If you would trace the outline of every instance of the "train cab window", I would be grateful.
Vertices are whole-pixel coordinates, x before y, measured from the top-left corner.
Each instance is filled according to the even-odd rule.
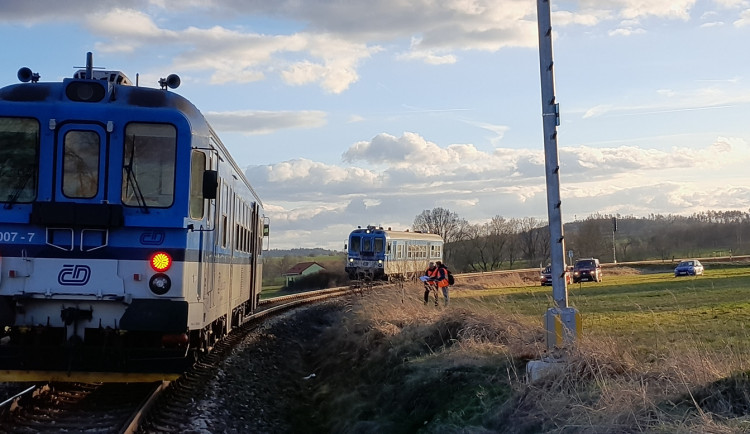
[[[98,193],[99,177],[100,145],[100,135],[93,131],[80,131],[74,130],[66,133],[64,138],[63,153],[62,191],[66,197],[75,198],[93,198]]]
[[[206,156],[203,152],[197,151],[193,151],[191,161],[190,196],[190,200],[189,204],[190,210],[190,218],[198,220],[203,219],[205,202],[203,195],[203,174],[206,168]]]
[[[361,237],[357,236],[352,236],[350,240],[350,250],[353,252],[360,252],[361,248]]]
[[[374,241],[374,250],[377,254],[384,251],[384,239],[382,238],[375,238]]]
[[[0,202],[13,203],[27,203],[33,201],[37,194],[37,179],[39,160],[39,146],[40,128],[37,120],[26,118],[8,118],[0,117]]]
[[[130,123],[126,128],[123,160],[122,203],[129,206],[165,208],[171,206],[174,200],[176,148],[177,133],[174,126],[167,124]]]
[[[370,238],[363,238],[362,249],[361,251],[366,252],[372,252],[372,239]]]

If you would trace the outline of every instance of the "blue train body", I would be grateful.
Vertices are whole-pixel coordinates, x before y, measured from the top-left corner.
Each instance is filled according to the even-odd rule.
[[[174,75],[158,89],[133,86],[122,73],[95,70],[89,67],[60,82],[38,82],[28,69],[19,70],[20,83],[0,88],[0,369],[37,369],[153,371],[182,369],[184,364],[234,328],[256,307],[261,287],[261,250],[266,226],[261,201],[199,110],[191,102],[165,88],[176,83]]]
[[[347,263],[345,267],[345,271],[351,279],[363,280],[380,280],[411,279],[423,274],[428,266],[429,262],[442,261],[443,255],[443,240],[439,235],[417,232],[385,230],[381,227],[368,226],[364,228],[359,227],[350,233],[347,245]]]

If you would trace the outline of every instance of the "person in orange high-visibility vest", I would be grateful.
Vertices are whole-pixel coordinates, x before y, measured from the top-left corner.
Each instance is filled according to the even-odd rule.
[[[437,282],[438,274],[438,268],[434,262],[429,262],[429,268],[425,272],[425,276],[429,277],[424,282],[424,303],[426,306],[429,300],[429,296],[430,292],[434,292],[435,302],[435,306],[438,306],[438,280]]]
[[[436,261],[437,274],[436,278],[437,282],[437,287],[442,289],[442,291],[444,298],[444,304],[447,308],[449,301],[449,288],[450,286],[448,278],[448,268],[440,261]],[[437,293],[436,295],[436,305],[437,303]]]

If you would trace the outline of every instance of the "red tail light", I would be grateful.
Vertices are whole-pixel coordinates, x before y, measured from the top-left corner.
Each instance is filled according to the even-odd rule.
[[[171,267],[172,263],[172,258],[168,253],[164,252],[156,252],[151,256],[150,260],[150,264],[153,270],[157,272],[165,272]]]

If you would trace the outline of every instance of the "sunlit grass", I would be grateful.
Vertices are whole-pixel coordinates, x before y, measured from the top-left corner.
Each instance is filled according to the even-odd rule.
[[[750,314],[750,267],[716,267],[707,271],[705,276],[674,278],[671,273],[639,273],[632,270],[611,271],[601,283],[588,282],[569,286],[569,303],[583,315],[583,333],[572,346],[554,356],[566,361],[557,375],[538,384],[527,384],[524,377],[525,362],[549,356],[544,342],[543,315],[553,304],[551,287],[541,287],[532,278],[515,276],[515,281],[462,281],[451,289],[450,307],[423,305],[421,284],[406,285],[403,291],[382,290],[377,296],[355,298],[345,321],[331,330],[315,359],[322,382],[316,390],[316,412],[325,412],[330,421],[321,431],[354,432],[419,432],[574,432],[745,432],[750,426],[745,417],[750,410],[750,374],[750,334],[746,328]]]
[[[656,346],[669,344],[694,346],[695,342],[701,342],[704,347],[720,352],[727,346],[750,352],[748,331],[745,325],[750,323],[750,267],[708,269],[704,276],[675,278],[671,273],[605,275],[605,280],[599,283],[587,282],[568,286],[569,305],[577,308],[582,315],[584,333],[617,339],[626,338],[635,345]],[[496,304],[499,311],[541,320],[547,309],[554,306],[551,287],[525,285],[475,290],[454,289],[452,297],[458,303],[472,304],[468,300],[480,300],[488,305]]]

